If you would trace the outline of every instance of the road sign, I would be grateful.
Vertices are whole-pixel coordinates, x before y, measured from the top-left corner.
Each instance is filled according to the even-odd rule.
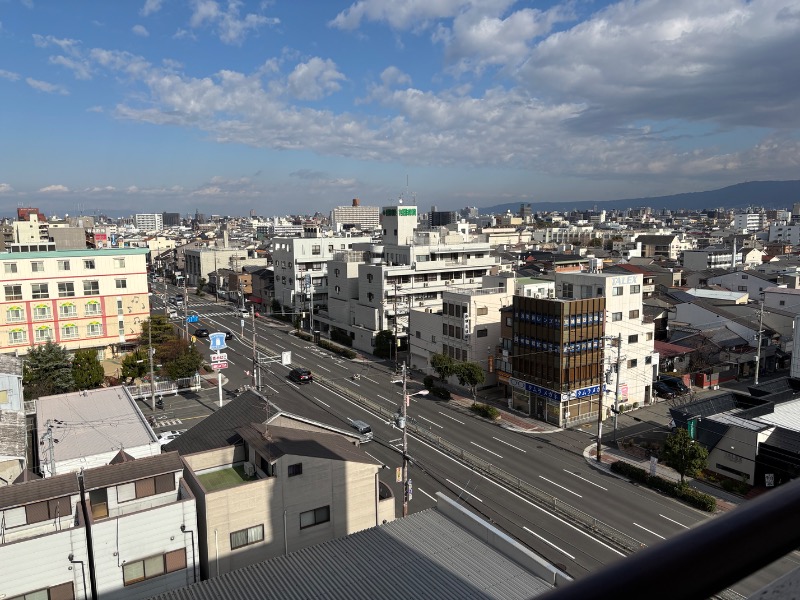
[[[215,370],[220,370],[228,368],[228,363],[226,362],[216,362],[211,364],[212,369]]]
[[[210,349],[213,351],[222,350],[228,347],[225,342],[225,334],[226,333],[222,332],[209,333]]]
[[[212,363],[213,362],[222,362],[227,361],[227,354],[225,353],[219,353],[219,352],[210,355]]]
[[[697,418],[692,418],[687,421],[687,428],[689,436],[692,440],[696,439],[696,432]]]
[[[199,316],[197,315],[190,315],[186,317],[186,322],[189,323],[195,323],[199,322]]]
[[[243,328],[245,325],[245,321],[246,320],[242,319],[240,321],[240,326]]]
[[[281,364],[284,366],[290,365],[292,361],[291,351],[282,351],[281,356]]]
[[[402,467],[397,467],[396,470],[396,482],[398,483],[402,482]]]

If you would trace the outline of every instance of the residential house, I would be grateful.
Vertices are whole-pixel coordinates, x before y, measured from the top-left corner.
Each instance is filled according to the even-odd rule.
[[[12,355],[0,354],[0,487],[8,485],[18,477],[26,468],[27,461],[26,452],[26,421],[22,382],[23,370],[23,364],[21,359]]]

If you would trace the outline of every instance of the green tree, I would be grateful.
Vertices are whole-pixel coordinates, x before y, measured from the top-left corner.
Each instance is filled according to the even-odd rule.
[[[376,334],[374,352],[375,356],[382,358],[390,358],[392,355],[392,344],[394,340],[394,334],[389,330],[382,330]]]
[[[149,372],[149,365],[146,346],[136,350],[126,355],[123,359],[121,365],[121,376],[123,379],[128,378],[132,380],[143,377]]]
[[[206,286],[207,282],[206,278],[200,277],[198,280],[197,286],[196,295],[201,296],[203,295],[205,286]]]
[[[473,403],[476,403],[477,386],[485,382],[485,373],[479,364],[472,362],[460,362],[453,365],[453,374],[457,376],[460,385],[469,387],[473,397]]]
[[[280,302],[276,299],[274,297],[271,303],[272,312],[276,315],[282,312],[282,308]]]
[[[98,358],[96,351],[91,349],[81,349],[75,352],[72,362],[72,375],[76,388],[82,390],[98,388],[103,384],[105,373],[102,365]]]
[[[23,360],[23,374],[24,396],[26,400],[34,399],[44,396],[68,392],[76,390],[73,376],[71,359],[65,348],[51,341],[32,348]]]
[[[173,326],[165,315],[151,315],[150,318],[142,323],[142,331],[139,339],[142,344],[147,344],[152,341],[152,345],[156,347],[172,339],[177,337]],[[152,338],[151,340],[149,331],[152,326]]]
[[[438,375],[442,381],[446,381],[451,375],[455,374],[455,369],[456,365],[452,358],[444,354],[433,354],[430,360],[431,366]]]
[[[663,455],[664,461],[681,475],[681,485],[685,485],[685,475],[693,476],[707,465],[708,451],[700,444],[691,438],[688,431],[682,428],[678,428],[667,437]]]
[[[195,345],[191,344],[180,338],[174,338],[162,344],[157,347],[155,357],[158,363],[162,364],[161,371],[172,379],[176,379],[193,376],[199,369],[203,362],[203,357],[197,349]]]

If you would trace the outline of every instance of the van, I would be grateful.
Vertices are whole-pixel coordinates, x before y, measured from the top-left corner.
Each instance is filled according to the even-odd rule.
[[[364,442],[369,441],[373,439],[373,434],[370,426],[366,422],[358,420],[351,421],[351,426],[356,429],[359,434],[364,437]]]

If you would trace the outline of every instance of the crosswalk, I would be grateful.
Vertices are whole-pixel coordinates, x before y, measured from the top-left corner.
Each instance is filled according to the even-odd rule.
[[[172,419],[156,419],[156,426],[158,428],[171,426],[183,424],[182,423],[181,419],[177,418]]]

